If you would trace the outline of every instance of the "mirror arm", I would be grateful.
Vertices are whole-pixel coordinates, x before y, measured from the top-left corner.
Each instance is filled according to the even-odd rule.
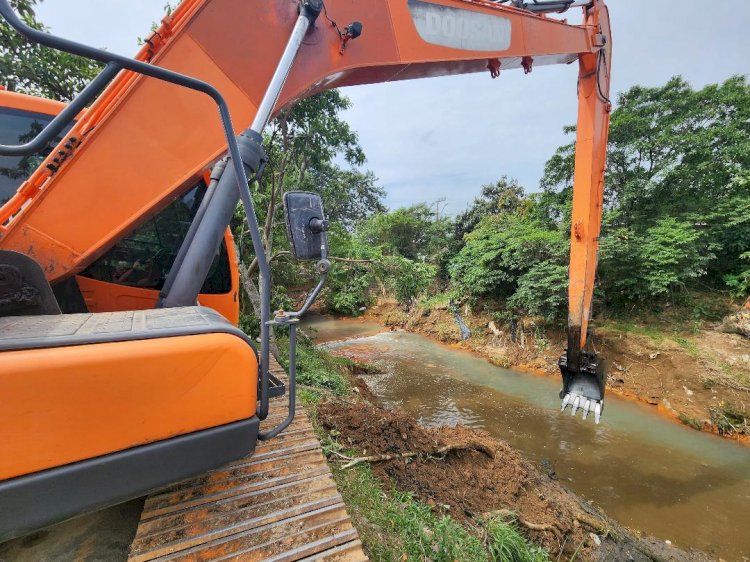
[[[328,254],[327,233],[322,231],[321,259],[316,265],[316,269],[320,275],[319,281],[304,303],[301,309],[295,312],[289,312],[279,311],[271,321],[267,322],[269,329],[276,325],[280,326],[289,325],[289,368],[288,376],[289,380],[288,403],[288,415],[286,419],[273,429],[259,434],[258,438],[263,441],[268,440],[278,435],[292,423],[296,410],[296,358],[297,326],[301,318],[309,309],[319,295],[327,279],[331,264],[327,258]]]
[[[320,275],[320,280],[312,292],[311,292],[300,310],[287,314],[291,318],[299,318],[305,314],[318,297],[327,279],[331,265],[328,259],[328,251],[327,232],[323,230],[322,234],[321,255],[321,259],[316,265],[316,269]]]
[[[328,273],[326,272],[321,273],[320,279],[315,289],[311,292],[303,306],[299,311],[294,312],[287,314],[291,318],[299,318],[305,314],[317,298],[327,279]],[[326,262],[330,268],[329,260],[321,260],[317,267],[320,267],[323,262]]]

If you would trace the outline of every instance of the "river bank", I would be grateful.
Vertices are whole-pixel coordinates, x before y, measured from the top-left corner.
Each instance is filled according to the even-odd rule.
[[[712,329],[688,330],[618,321],[607,321],[596,324],[592,346],[608,363],[607,391],[648,404],[664,415],[698,430],[709,432],[750,445],[750,340],[740,335],[723,333]],[[520,323],[512,330],[507,326],[497,325],[489,315],[465,314],[461,317],[471,331],[471,337],[464,339],[454,316],[445,304],[428,305],[420,304],[407,311],[393,302],[385,300],[367,310],[363,318],[390,328],[400,328],[478,353],[495,365],[559,379],[558,359],[565,345],[565,334],[563,330],[536,325],[532,322]]]
[[[338,383],[326,382],[322,374],[326,369],[319,358],[314,361],[303,359],[302,380],[340,389],[336,392],[318,391],[312,386],[303,387],[302,395],[322,439],[336,481],[371,558],[378,560],[666,560],[709,560],[703,553],[683,551],[662,540],[640,537],[615,522],[563,486],[551,466],[540,469],[505,442],[485,432],[462,427],[425,428],[412,415],[398,409],[384,408],[367,386],[375,374],[353,362],[339,363],[337,369],[347,378],[348,392]],[[546,552],[516,543],[519,532],[534,544],[543,546]],[[493,557],[496,548],[511,548],[505,556]]]

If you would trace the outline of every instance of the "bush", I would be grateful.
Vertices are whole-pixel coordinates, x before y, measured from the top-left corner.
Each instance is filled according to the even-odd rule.
[[[437,272],[437,267],[433,265],[408,259],[400,256],[389,256],[382,258],[377,267],[379,276],[387,287],[392,290],[398,303],[408,305],[412,303],[414,299],[426,291],[436,278]]]
[[[523,310],[531,315],[544,317],[548,322],[559,318],[567,305],[568,269],[565,265],[556,264],[549,261],[545,261],[533,265],[529,270],[518,278],[518,287],[507,303],[511,306]]]
[[[340,267],[335,263],[329,276],[325,296],[325,302],[328,309],[333,312],[350,316],[356,316],[360,314],[360,308],[370,306],[372,298],[369,291],[372,280],[372,274],[364,267]]]
[[[601,264],[600,275],[602,291],[607,301],[618,304],[636,301],[654,301],[671,295],[705,274],[709,263],[714,257],[714,245],[704,240],[705,233],[688,221],[666,216],[640,235],[632,229],[617,229],[603,239],[601,247]]]
[[[451,277],[459,293],[473,299],[484,297],[505,299],[520,312],[544,316],[551,319],[559,316],[566,300],[568,243],[564,234],[559,229],[552,229],[528,217],[506,214],[483,218],[476,230],[465,236],[465,245],[451,263]]]
[[[351,316],[359,315],[361,307],[371,304],[369,289],[374,280],[370,260],[379,255],[377,251],[363,243],[346,231],[339,225],[333,225],[329,235],[330,252],[332,256],[354,260],[350,262],[334,261],[328,279],[324,295],[325,302],[328,309],[333,312]]]
[[[729,274],[724,277],[725,282],[732,292],[732,296],[739,300],[743,300],[749,296],[750,296],[750,252],[747,252],[740,256],[741,263],[747,264],[747,269],[736,274]]]
[[[655,226],[649,228],[643,241],[639,248],[641,260],[645,271],[645,290],[649,296],[654,297],[667,295],[676,289],[685,287],[688,282],[700,277],[706,273],[706,267],[713,257],[711,245],[702,242],[702,233],[693,225],[668,216],[658,221]]]

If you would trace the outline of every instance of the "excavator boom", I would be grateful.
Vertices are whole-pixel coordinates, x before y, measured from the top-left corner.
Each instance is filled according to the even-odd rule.
[[[227,148],[212,102],[201,94],[123,70],[69,134],[79,142],[71,149],[54,155],[38,170],[0,214],[0,248],[24,251],[40,263],[52,283],[81,270],[121,237],[187,189],[201,171],[220,158]],[[599,31],[592,15],[585,26],[573,26],[529,11],[482,0],[443,0],[434,4],[420,0],[371,0],[365,3],[326,0],[327,14],[338,21],[361,21],[365,37],[347,43],[342,55],[342,37],[323,17],[307,35],[273,113],[295,101],[329,88],[473,72],[487,72],[488,65],[504,70],[552,64],[569,64],[588,54],[597,57]],[[286,0],[184,0],[144,46],[137,59],[204,80],[217,88],[227,99],[237,134],[252,122],[297,17],[297,3]],[[142,169],[150,170],[148,178],[143,178]]]

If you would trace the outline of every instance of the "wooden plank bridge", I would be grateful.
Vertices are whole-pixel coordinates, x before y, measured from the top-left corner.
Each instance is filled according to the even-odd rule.
[[[331,475],[319,442],[302,406],[298,403],[296,420],[281,435],[267,442],[259,442],[254,454],[193,479],[175,484],[148,497],[130,551],[129,562],[141,562],[156,560],[218,560],[275,561],[322,560],[351,562],[368,560]],[[261,426],[267,431],[287,416],[287,396],[272,400],[271,415]],[[284,372],[275,362],[270,370],[280,379]]]

